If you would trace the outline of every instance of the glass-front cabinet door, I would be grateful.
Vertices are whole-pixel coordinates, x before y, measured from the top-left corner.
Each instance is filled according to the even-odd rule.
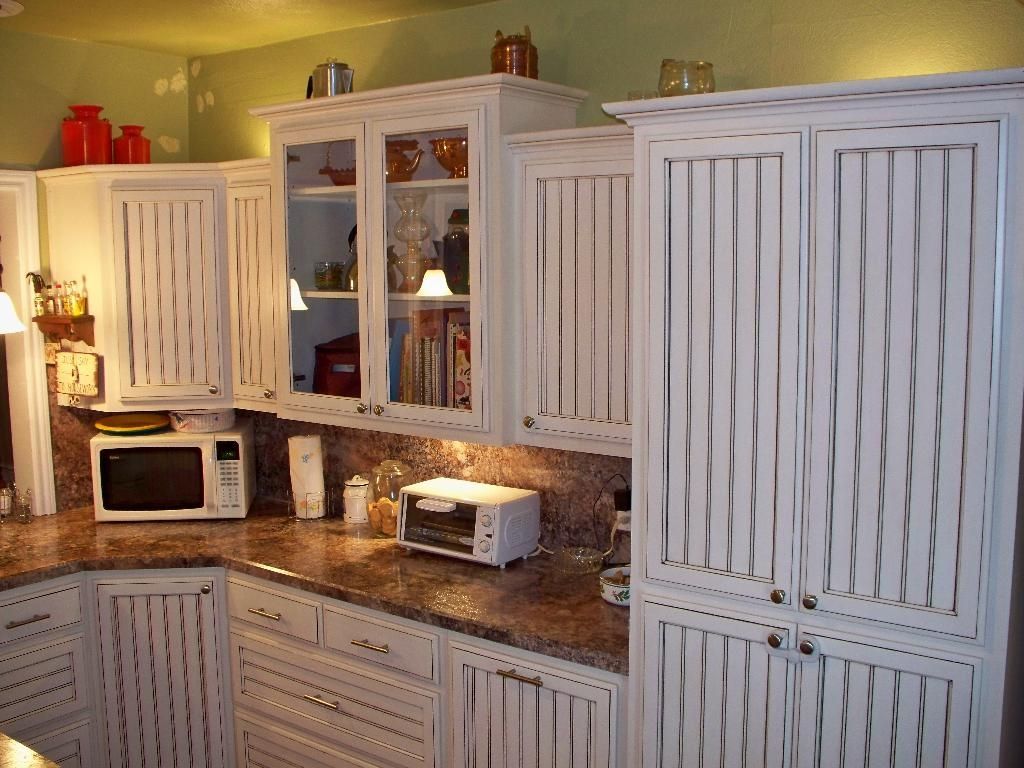
[[[286,197],[285,253],[287,270],[286,323],[289,330],[287,369],[281,383],[304,405],[329,409],[345,404],[354,409],[367,398],[369,385],[366,361],[366,306],[359,255],[361,238],[363,172],[362,151],[362,125],[347,136],[336,130],[322,139],[289,144],[283,148]]]
[[[473,367],[481,361],[481,322],[477,309],[482,285],[479,274],[481,246],[479,112],[469,111],[429,117],[374,122],[371,147],[378,183],[371,186],[371,219],[377,222],[369,254],[381,278],[373,287],[371,302],[374,321],[387,340],[371,349],[374,413],[404,420],[477,427],[482,425],[481,389]]]
[[[501,141],[504,134],[571,127],[584,92],[534,80],[498,74],[368,91],[253,109],[271,125],[274,257],[284,285],[277,288],[278,415],[298,420],[450,439],[504,441],[510,416],[518,335],[514,311],[519,289],[518,267],[501,220],[512,211],[510,172]]]

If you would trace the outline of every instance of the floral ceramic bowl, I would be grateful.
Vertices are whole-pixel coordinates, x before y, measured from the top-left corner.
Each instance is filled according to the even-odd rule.
[[[630,601],[630,566],[615,566],[599,573],[599,580],[602,598],[611,605],[628,606]]]

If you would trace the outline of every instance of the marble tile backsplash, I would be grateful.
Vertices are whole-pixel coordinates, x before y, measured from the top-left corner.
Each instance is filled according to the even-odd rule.
[[[288,436],[319,434],[324,447],[326,484],[337,493],[339,511],[342,482],[356,472],[367,471],[384,459],[396,458],[411,466],[416,480],[442,476],[537,490],[541,499],[541,541],[546,547],[585,546],[607,549],[614,512],[611,492],[624,484],[615,474],[630,479],[630,459],[516,445],[498,447],[385,433],[279,419],[272,414],[239,411],[254,421],[259,496],[285,500],[289,497]],[[51,394],[51,425],[58,512],[92,504],[91,470],[88,440],[96,433],[93,423],[102,416],[101,412],[57,406],[55,396]],[[617,537],[616,560],[628,560],[629,535]]]

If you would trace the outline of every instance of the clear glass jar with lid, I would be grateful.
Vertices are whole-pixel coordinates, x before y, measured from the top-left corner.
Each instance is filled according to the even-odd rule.
[[[411,469],[400,461],[388,459],[383,461],[373,468],[371,484],[374,500],[388,499],[393,502],[398,503],[400,489],[412,482],[411,475]]]

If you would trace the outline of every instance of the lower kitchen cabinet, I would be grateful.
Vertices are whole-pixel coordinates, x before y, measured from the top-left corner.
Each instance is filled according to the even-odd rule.
[[[218,611],[219,583],[214,575],[173,575],[98,578],[93,584],[97,622],[102,701],[104,745],[110,768],[144,768],[150,766],[188,766],[192,768],[219,768],[230,764],[230,723],[226,717],[221,665],[223,621]]]
[[[27,736],[23,738],[24,743],[37,752],[45,756],[62,768],[90,768],[93,764],[92,728],[89,721],[83,721],[36,735]]]
[[[277,727],[267,721],[244,714],[237,714],[235,722],[236,748],[239,768],[344,768],[373,768],[373,764],[353,758],[315,741],[298,735],[289,729]]]
[[[487,768],[499,766],[543,765],[555,768],[606,768],[617,764],[619,714],[618,709],[618,683],[570,672],[540,663],[535,655],[495,650],[491,647],[458,641],[450,643],[449,657],[451,673],[451,709],[453,720],[452,765],[467,768]]]
[[[272,639],[233,633],[231,643],[235,701],[240,710],[252,712],[305,733],[350,757],[353,765],[392,766],[397,768],[438,766],[436,731],[440,716],[440,697],[438,693],[337,663],[330,657],[295,648]]]
[[[716,609],[649,600],[642,603],[644,732],[641,739],[643,767],[709,765],[780,766],[941,766],[951,768],[969,765],[970,723],[980,660],[871,638],[841,634],[816,626],[761,620]]]
[[[88,642],[82,619],[81,592],[77,580],[60,579],[53,582],[12,590],[0,597],[0,731],[25,743],[60,766],[94,766],[90,691],[92,687],[88,664]]]

